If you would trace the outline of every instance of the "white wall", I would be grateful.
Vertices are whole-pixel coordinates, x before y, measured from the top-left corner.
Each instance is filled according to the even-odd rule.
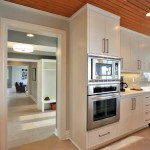
[[[23,81],[22,76],[22,71],[23,73],[22,69],[27,69],[28,71],[28,66],[12,66],[12,87],[15,87],[15,83],[18,82],[23,82],[26,86],[28,81],[28,76],[26,80],[25,78]]]
[[[37,102],[37,86],[38,82],[37,81],[38,77],[37,74],[38,76],[37,71],[38,73],[37,63],[35,62],[36,63],[32,63],[30,64],[29,73],[29,93],[34,101]],[[36,81],[33,81],[32,78],[32,68],[36,68]]]
[[[30,23],[49,27],[59,29],[66,31],[67,37],[66,36],[67,44],[67,52],[69,49],[69,21],[61,18],[52,16],[47,13],[40,13],[42,12],[31,8],[25,9],[27,8],[20,5],[11,4],[11,3],[4,1],[0,1],[0,20],[2,17],[5,18],[21,21]],[[1,122],[5,120],[6,120],[6,116],[3,113],[7,111],[7,107],[4,102],[5,97],[4,97],[2,93],[4,93],[4,87],[2,86],[0,86],[0,97],[1,95],[0,103],[2,104],[3,108],[4,109],[0,109],[0,132],[2,132],[3,133],[1,129],[5,130],[6,126],[5,121],[3,125]],[[7,149],[4,144],[5,144],[6,135],[2,135],[4,136],[0,136],[0,148]],[[3,70],[4,68],[3,64],[1,63],[3,59],[4,55],[3,54],[3,50],[2,52],[0,48],[0,69]],[[67,123],[66,121],[67,126],[67,130],[69,129],[68,118],[69,112],[68,114],[68,109],[66,111],[67,119]],[[3,72],[0,72],[0,81],[2,84],[3,80],[1,79],[4,79]],[[70,53],[66,52],[67,56],[66,63],[67,65],[69,64],[68,60],[69,54]],[[67,105],[66,107],[67,109],[69,105],[68,104],[68,100],[66,100]],[[68,65],[67,67],[66,65],[67,73],[67,77],[68,75]],[[68,82],[68,81],[69,80],[65,81]],[[68,93],[68,91],[65,92]],[[1,34],[0,36],[1,38]],[[68,84],[67,82],[66,84]]]
[[[8,2],[4,1],[0,1],[0,19],[1,17],[15,20],[22,21],[39,25],[41,25],[54,28],[59,29],[65,30],[67,35],[66,39],[67,41],[67,66],[68,64],[69,65],[68,61],[69,39],[69,21],[66,19],[64,19],[50,15],[47,13],[41,13],[41,11],[35,10],[31,8],[25,9],[27,8],[20,5],[12,4]],[[67,119],[68,120],[68,114],[69,116],[68,109],[66,111]],[[67,129],[69,128],[69,125],[67,120]],[[67,104],[66,108],[68,108],[68,101],[67,99]],[[67,77],[68,75],[68,66],[67,67]],[[68,95],[68,93],[66,90],[66,94]],[[0,77],[2,76],[0,73]],[[0,91],[2,91],[1,89]],[[1,92],[0,94],[1,96]],[[1,117],[0,119],[1,121]],[[68,80],[67,81],[68,83]],[[68,89],[68,86],[67,87]]]

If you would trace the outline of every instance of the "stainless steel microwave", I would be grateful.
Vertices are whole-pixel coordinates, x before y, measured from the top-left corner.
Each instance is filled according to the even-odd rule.
[[[99,57],[93,56],[89,56],[88,59],[88,80],[89,82],[100,81],[119,81],[120,79],[120,59],[114,58]]]

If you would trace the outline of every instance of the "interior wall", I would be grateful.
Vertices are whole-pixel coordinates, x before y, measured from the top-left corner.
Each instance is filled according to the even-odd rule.
[[[42,11],[38,11],[36,10],[31,8],[27,8],[19,5],[9,3],[9,2],[4,1],[0,1],[0,18],[6,18],[21,21],[31,23],[33,24],[45,26],[58,29],[65,30],[66,32],[66,38],[67,54],[67,64],[67,78],[69,78],[68,71],[69,66],[68,68],[69,62],[68,64],[69,56],[69,21],[66,19],[64,19],[50,15],[47,13],[39,13]],[[68,109],[66,110],[67,120],[67,131],[69,128],[69,121],[68,123],[69,118],[69,114]],[[66,108],[70,108],[69,107],[68,102],[68,79],[67,81],[67,92],[66,90],[67,98],[67,104]]]
[[[29,84],[30,82],[29,87],[29,93],[33,100],[37,103],[37,83],[38,85],[37,79],[38,79],[37,75],[38,69],[37,64],[38,63],[34,62],[30,64],[29,71]],[[36,81],[33,81],[32,76],[32,68],[35,68],[36,70]]]
[[[7,71],[7,88],[12,88],[12,66],[8,66],[7,69],[8,73]]]
[[[24,71],[21,70],[23,69],[27,69],[28,70],[28,66],[12,66],[12,87],[15,87],[15,83],[18,82],[23,82],[24,85],[27,85],[28,81],[28,75],[26,79],[23,79],[22,76]],[[28,73],[28,71],[26,72]]]

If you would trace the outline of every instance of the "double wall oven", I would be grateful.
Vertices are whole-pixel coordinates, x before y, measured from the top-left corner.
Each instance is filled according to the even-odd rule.
[[[88,95],[87,118],[87,129],[89,130],[103,126],[112,123],[119,121],[120,117],[120,81],[119,83],[120,75],[120,60],[118,59],[110,59],[104,58],[98,57],[100,58],[95,57],[91,56],[93,57],[89,57],[88,71],[89,77],[88,91]]]

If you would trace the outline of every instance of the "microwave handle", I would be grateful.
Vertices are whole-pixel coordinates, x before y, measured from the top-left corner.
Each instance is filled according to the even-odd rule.
[[[105,53],[105,47],[106,49],[105,44],[105,38],[101,39],[103,40],[103,53]]]

